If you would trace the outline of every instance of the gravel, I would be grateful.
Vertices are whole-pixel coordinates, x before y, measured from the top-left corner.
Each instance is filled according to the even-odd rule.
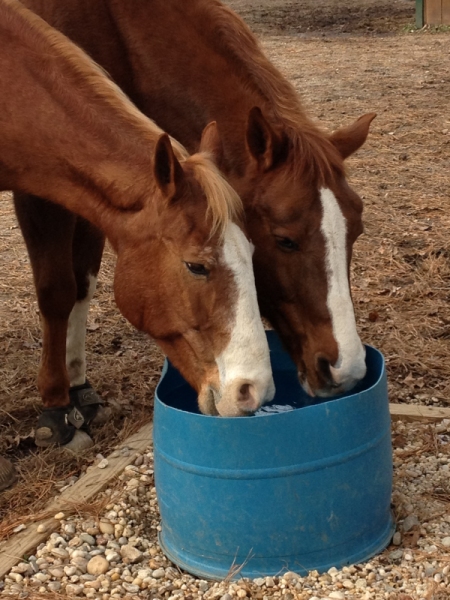
[[[151,448],[136,457],[134,464],[127,467],[119,478],[123,483],[120,490],[110,488],[103,493],[109,500],[103,513],[97,517],[54,515],[60,522],[60,530],[51,534],[46,542],[39,545],[34,554],[16,565],[0,584],[1,597],[33,598],[33,593],[46,594],[50,592],[81,599],[112,600],[142,598],[176,600],[235,600],[241,598],[297,600],[448,600],[450,596],[450,513],[449,509],[450,421],[445,420],[437,425],[393,423],[394,473],[393,509],[397,520],[395,543],[378,556],[360,565],[329,569],[327,573],[312,572],[303,577],[292,571],[273,577],[215,582],[201,580],[179,570],[164,557],[157,543],[157,534],[160,521],[153,479],[153,454]]]

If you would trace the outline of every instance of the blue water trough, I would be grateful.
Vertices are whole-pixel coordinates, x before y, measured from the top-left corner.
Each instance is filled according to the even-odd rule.
[[[222,579],[241,566],[237,576],[252,578],[279,574],[288,570],[303,574],[315,569],[322,573],[330,568],[363,562],[384,549],[391,539],[394,529],[390,508],[393,469],[386,376],[383,355],[371,346],[366,347],[367,376],[351,393],[329,400],[314,401],[303,392],[297,381],[296,369],[274,332],[267,332],[277,393],[272,405],[296,405],[294,410],[237,418],[212,417],[199,414],[195,393],[175,369],[166,362],[155,398],[154,427],[155,481],[161,516],[160,545],[168,558],[183,569],[202,578]]]

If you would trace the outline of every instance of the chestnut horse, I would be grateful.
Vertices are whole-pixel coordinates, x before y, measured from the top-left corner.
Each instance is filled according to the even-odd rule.
[[[323,132],[308,118],[294,89],[264,55],[251,32],[239,17],[217,0],[133,0],[132,4],[117,0],[25,0],[26,4],[82,47],[103,66],[139,108],[192,151],[198,147],[204,127],[212,120],[216,121],[220,139],[211,124],[205,135],[216,151],[220,167],[243,200],[248,231],[255,248],[253,259],[260,310],[278,332],[297,365],[301,383],[310,394],[326,397],[350,389],[365,373],[365,351],[357,333],[349,282],[349,268],[353,244],[362,231],[362,202],[346,181],[343,161],[365,142],[373,115],[369,114],[330,135]],[[98,270],[102,243],[98,240],[98,250],[90,266],[91,273]],[[72,386],[85,381],[85,370],[80,368],[71,380]],[[25,236],[29,235],[30,227],[21,216]],[[23,211],[20,198],[16,205],[19,217]],[[61,223],[61,235],[68,236],[67,228]],[[47,241],[40,239],[43,249]]]
[[[238,225],[241,202],[205,152],[192,156],[147,119],[79,48],[15,0],[0,0],[0,42],[5,51],[0,62],[0,190],[11,189],[29,195],[20,218],[37,226],[25,237],[31,254],[42,319],[44,346],[38,382],[45,408],[38,425],[37,440],[42,446],[51,442],[66,443],[94,408],[89,397],[78,403],[69,401],[69,380],[61,347],[66,343],[68,317],[77,300],[91,296],[90,249],[84,242],[100,235],[85,221],[78,221],[68,209],[95,225],[109,238],[117,254],[114,286],[116,302],[124,316],[137,328],[149,333],[197,391],[202,411],[230,416],[251,413],[274,394],[268,347],[257,304],[249,242]],[[79,348],[79,332],[71,331],[81,319],[82,306],[69,328],[68,355]],[[34,195],[51,200],[39,203]],[[80,368],[74,358],[71,369]]]

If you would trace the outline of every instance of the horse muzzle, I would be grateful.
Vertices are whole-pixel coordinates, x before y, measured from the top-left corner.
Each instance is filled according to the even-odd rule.
[[[225,417],[247,416],[256,412],[263,404],[272,400],[275,394],[275,388],[272,376],[271,379],[263,384],[246,379],[237,379],[228,386],[226,386],[220,398],[216,398],[216,408],[219,415]]]
[[[334,365],[329,362],[323,354],[317,354],[315,362],[315,371],[311,379],[303,373],[299,373],[299,380],[305,392],[312,396],[327,398],[351,391],[359,381],[363,379],[366,374],[367,369],[365,361],[365,349],[362,343],[353,356],[345,359],[340,356]]]

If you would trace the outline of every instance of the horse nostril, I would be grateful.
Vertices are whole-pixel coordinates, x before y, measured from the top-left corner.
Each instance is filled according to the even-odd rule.
[[[252,384],[248,383],[244,383],[239,387],[238,400],[244,410],[252,412],[258,409],[260,404],[258,401],[258,395],[255,388]]]
[[[319,376],[323,379],[326,384],[331,385],[333,384],[333,378],[331,372],[330,366],[330,362],[324,356],[319,356],[316,360],[317,369]]]
[[[242,384],[239,390],[239,400],[242,402],[246,402],[252,398],[251,389],[251,385],[248,383]]]

